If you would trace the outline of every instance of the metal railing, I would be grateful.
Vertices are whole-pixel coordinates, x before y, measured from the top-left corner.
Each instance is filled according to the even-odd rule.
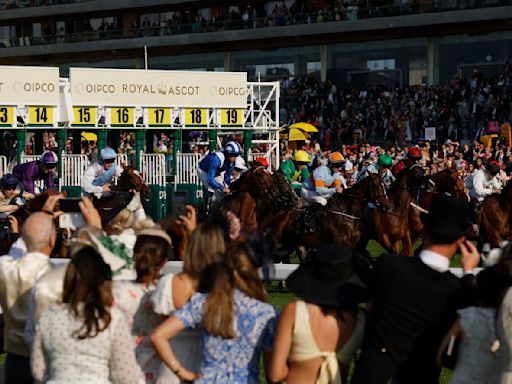
[[[91,26],[88,30],[75,33],[66,33],[62,31],[38,37],[30,36],[24,36],[0,39],[0,47],[12,47],[42,45],[47,45],[104,40],[177,35],[195,33],[204,33],[233,30],[252,29],[296,25],[366,19],[453,11],[508,6],[512,6],[512,0],[441,0],[427,1],[419,3],[411,0],[409,4],[389,5],[375,7],[364,7],[350,6],[346,8],[336,8],[308,13],[291,13],[274,16],[259,17],[246,20],[237,17],[224,20],[200,21],[192,23],[173,23],[169,21],[162,21],[156,26],[145,26],[138,28],[106,30],[93,30]],[[38,6],[55,2],[38,0],[40,1],[14,1],[14,3],[34,3]]]

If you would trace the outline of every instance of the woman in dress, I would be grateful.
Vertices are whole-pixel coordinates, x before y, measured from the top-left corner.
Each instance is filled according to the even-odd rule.
[[[365,289],[353,283],[355,279],[351,248],[345,246],[330,244],[321,246],[315,250],[310,261],[302,265],[287,278],[285,286],[302,299],[286,305],[279,320],[274,342],[272,362],[269,375],[272,382],[279,382],[285,380],[289,383],[311,383],[324,384],[345,382],[353,355],[362,343],[364,331],[365,317],[363,312],[357,309],[357,303],[365,301],[367,295]]]
[[[188,208],[188,215],[185,219],[186,228],[192,231],[183,261],[183,272],[177,275],[169,274],[162,276],[152,297],[153,308],[156,313],[163,316],[170,316],[178,309],[187,303],[197,289],[200,274],[209,265],[224,259],[226,247],[223,233],[219,227],[209,222],[204,222],[196,227],[195,220],[195,210]],[[188,370],[198,371],[201,360],[201,342],[198,331],[191,329],[185,329],[173,339],[173,348],[180,360]],[[158,376],[157,384],[176,384],[181,382],[178,376],[173,373],[166,365],[162,364]]]
[[[161,323],[161,316],[155,313],[151,300],[162,268],[170,257],[171,239],[160,227],[148,219],[141,228],[143,223],[139,223],[139,227],[136,231],[137,239],[134,248],[134,260],[137,277],[135,281],[115,281],[113,285],[113,292],[115,305],[124,312],[128,320],[134,343],[137,361],[145,376],[147,384],[156,382],[160,369],[161,362],[152,345],[149,337],[153,331]]]
[[[141,370],[136,362],[134,349],[127,321],[123,313],[112,305],[112,291],[111,270],[98,253],[92,247],[83,247],[71,260],[66,271],[62,304],[53,305],[44,312],[36,327],[36,334],[32,348],[31,361],[32,373],[36,381],[54,384],[65,384],[80,381],[85,383],[106,384],[139,384],[145,382]]]
[[[167,366],[183,381],[193,381],[197,383],[258,383],[258,369],[260,353],[263,350],[265,364],[269,362],[277,313],[274,307],[264,302],[266,294],[262,283],[246,252],[238,248],[234,252],[227,252],[225,262],[212,264],[203,271],[198,288],[199,293],[194,294],[189,302],[156,329],[151,338],[156,349]],[[178,359],[169,341],[185,328],[198,328],[204,345],[199,373],[191,371],[183,366],[184,361]]]

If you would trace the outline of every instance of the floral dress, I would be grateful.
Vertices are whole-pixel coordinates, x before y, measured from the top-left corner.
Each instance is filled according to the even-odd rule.
[[[156,287],[155,285],[148,285],[140,284],[135,281],[115,281],[113,286],[114,306],[120,309],[127,317],[135,347],[136,359],[138,364],[144,373],[147,384],[155,384],[162,363],[155,350],[150,339],[151,334],[161,321],[161,317],[155,313],[151,299]]]
[[[203,325],[204,307],[207,294],[196,293],[186,305],[175,312],[175,316],[181,320],[186,326],[191,328],[198,327],[204,346],[200,371],[201,377],[194,383],[243,384],[259,383],[258,373],[260,350],[270,351],[272,347],[277,318],[277,310],[271,305],[252,298],[235,289],[234,294],[234,317],[237,336],[233,339],[227,339],[209,334]]]

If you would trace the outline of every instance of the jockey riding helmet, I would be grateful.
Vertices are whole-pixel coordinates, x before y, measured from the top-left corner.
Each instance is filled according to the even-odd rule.
[[[235,160],[235,164],[234,168],[243,171],[249,170],[248,169],[246,165],[245,162],[242,157],[237,157]]]
[[[311,161],[311,159],[309,155],[306,151],[302,150],[298,150],[295,154],[294,153],[293,160],[300,163],[310,163]]]
[[[41,159],[41,163],[44,165],[48,168],[56,167],[56,166],[58,162],[58,156],[52,151],[46,151],[42,154]]]
[[[392,159],[389,155],[385,154],[381,154],[378,159],[378,163],[380,166],[389,167],[392,165]]]
[[[270,165],[266,159],[265,157],[259,157],[255,159],[254,162],[262,166],[267,167]]]
[[[102,160],[112,160],[116,159],[117,155],[115,151],[111,148],[110,147],[106,147],[101,150],[101,154],[100,155]]]
[[[227,143],[224,149],[225,152],[229,155],[240,156],[242,151],[241,147],[239,143],[235,141],[231,141]]]
[[[409,149],[408,153],[408,157],[411,158],[418,159],[422,158],[422,154],[420,149],[416,147],[413,147]]]
[[[486,168],[490,175],[494,176],[498,174],[500,172],[500,168],[498,165],[491,163],[489,163],[486,167]]]
[[[18,180],[16,176],[12,174],[5,174],[0,181],[0,185],[1,187],[9,189],[10,188],[16,188],[18,183]]]
[[[344,162],[344,159],[341,153],[339,152],[333,152],[330,157],[330,161],[332,165],[341,165],[342,162]]]

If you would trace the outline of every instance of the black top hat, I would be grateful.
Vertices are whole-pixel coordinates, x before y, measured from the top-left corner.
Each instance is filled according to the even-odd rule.
[[[354,306],[358,304],[369,300],[368,290],[364,288],[356,283],[356,276],[354,272],[353,257],[352,250],[345,245],[329,244],[319,246],[316,250],[315,249],[308,262],[304,263],[288,277],[286,281],[286,285],[288,289],[304,300],[313,304],[345,308]]]
[[[468,213],[470,208],[468,203],[464,200],[443,194],[433,196],[431,209],[428,214],[424,213],[421,213],[421,219],[425,226],[430,232],[438,235],[457,238],[465,235],[472,227],[468,217]]]

